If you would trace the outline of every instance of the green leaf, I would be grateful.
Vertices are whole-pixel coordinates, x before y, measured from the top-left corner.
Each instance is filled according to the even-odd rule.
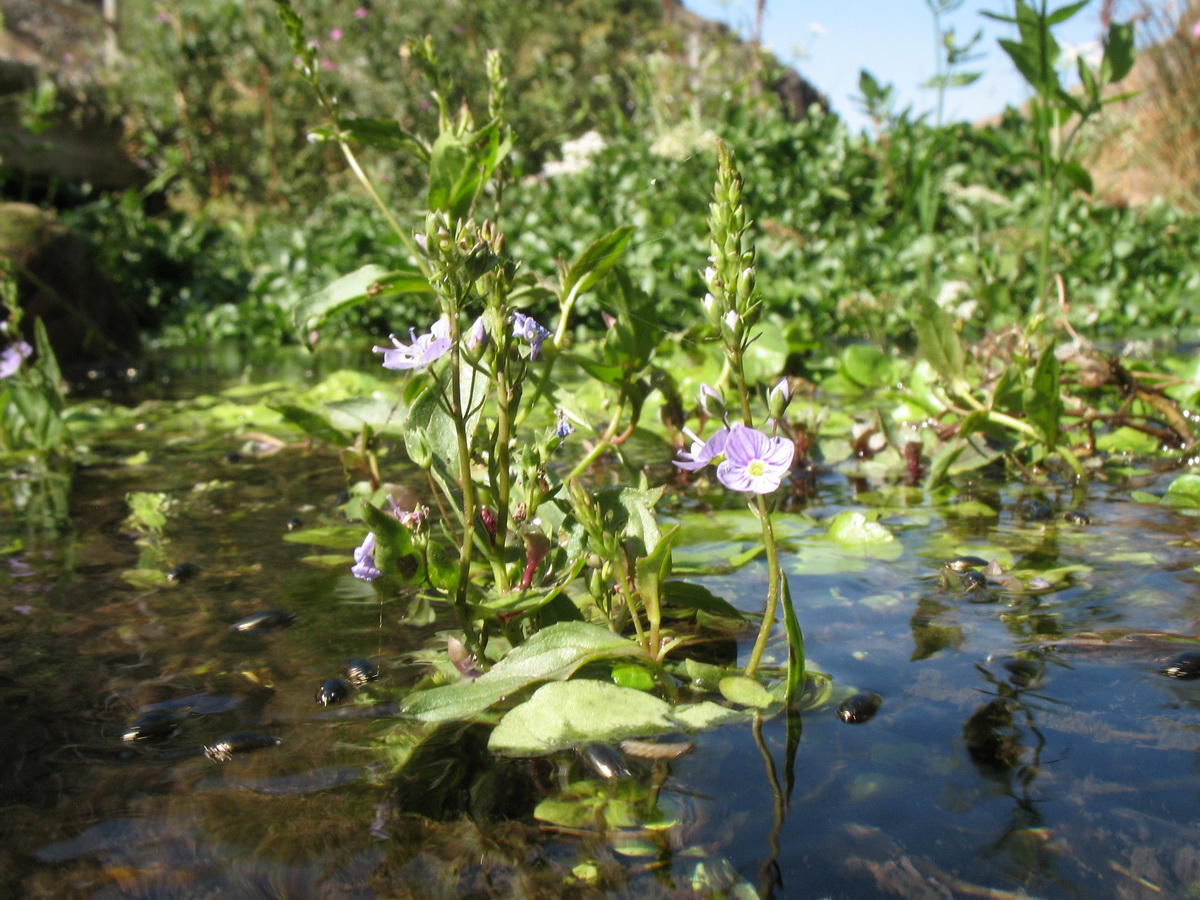
[[[643,655],[638,645],[629,639],[601,627],[581,622],[562,622],[543,628],[513,650],[478,680],[515,676],[525,678],[529,684],[535,681],[567,678],[583,664],[601,659],[626,656],[639,657]]]
[[[1034,370],[1030,384],[1022,394],[1027,419],[1040,430],[1048,450],[1053,450],[1057,444],[1063,407],[1060,382],[1060,367],[1052,342],[1043,352]]]
[[[718,686],[721,694],[727,699],[740,705],[761,709],[768,707],[772,703],[773,699],[769,691],[755,679],[742,675],[735,675],[721,679]]]
[[[1047,26],[1054,26],[1068,20],[1089,4],[1090,0],[1077,0],[1077,2],[1072,3],[1051,12],[1046,17],[1045,21]]]
[[[1040,94],[1044,94],[1042,85],[1043,79],[1040,58],[1035,48],[1009,39],[999,39],[998,43],[1008,55],[1026,82]]]
[[[633,488],[611,488],[602,490],[595,495],[607,529],[620,534],[631,544],[630,548],[635,558],[649,556],[661,539],[654,508],[664,492],[664,486],[643,492]]]
[[[404,699],[400,706],[401,712],[429,723],[439,723],[465,720],[479,714],[506,697],[528,686],[531,682],[517,674],[504,678],[478,679],[414,692]]]
[[[743,358],[744,374],[749,382],[774,383],[784,369],[791,349],[784,330],[779,328],[765,328],[760,330],[746,351]]]
[[[351,438],[334,428],[325,416],[319,412],[293,404],[279,403],[270,406],[281,414],[285,420],[299,428],[308,437],[336,446],[341,446],[351,442]]]
[[[1167,489],[1162,500],[1164,504],[1177,508],[1200,508],[1200,475],[1192,474],[1183,474],[1174,479]]]
[[[362,507],[364,521],[376,537],[375,559],[377,568],[386,576],[394,576],[408,583],[420,583],[425,579],[424,557],[420,550],[413,544],[411,531],[391,515],[364,501]]]
[[[667,581],[664,587],[663,595],[667,609],[680,608],[702,611],[724,618],[741,620],[745,617],[733,606],[725,600],[715,595],[705,586],[683,581]]]
[[[293,310],[293,323],[305,338],[328,318],[369,300],[391,297],[406,293],[429,293],[432,289],[420,271],[410,269],[396,270],[370,264],[342,277],[325,288],[301,300]]]
[[[637,589],[652,628],[660,624],[664,584],[671,571],[671,543],[679,534],[681,526],[675,523],[662,534],[656,544],[645,556],[636,558],[635,567]]]
[[[929,363],[939,375],[957,389],[964,380],[964,353],[954,320],[947,312],[930,299],[925,298],[918,305],[914,325],[922,352]]]
[[[742,710],[731,709],[710,701],[703,701],[695,704],[688,704],[677,707],[674,712],[675,719],[682,725],[695,730],[701,730],[731,723],[744,722],[747,718],[747,713]]]
[[[428,162],[429,152],[394,120],[363,117],[341,118],[339,124],[343,133],[349,139],[361,144],[383,150],[412,152],[418,159]]]
[[[493,731],[488,744],[490,750],[498,754],[528,756],[541,755],[592,742],[611,743],[627,737],[654,735],[679,728],[671,715],[671,708],[665,701],[643,692],[596,680],[576,680],[543,685],[530,698],[507,713]]]
[[[561,295],[564,300],[573,300],[596,284],[619,260],[636,229],[632,226],[622,226],[592,242],[568,269],[563,277]]]
[[[652,671],[645,666],[632,663],[623,663],[614,666],[611,673],[612,682],[620,687],[643,691],[652,691],[656,685],[656,680]]]
[[[314,546],[336,549],[342,551],[349,547],[353,547],[363,539],[362,529],[361,525],[330,525],[310,528],[289,532],[283,535],[283,540],[290,542],[308,544]]]
[[[452,221],[467,218],[476,198],[490,178],[495,168],[508,153],[512,145],[511,139],[494,123],[474,133],[459,135],[449,131],[442,132],[435,141],[430,158],[430,176],[427,197],[427,209],[434,211],[445,211]]]
[[[1113,84],[1122,80],[1132,69],[1135,59],[1134,31],[1132,23],[1112,23],[1104,42],[1104,52],[1102,64],[1103,80],[1108,84]]]
[[[1075,161],[1063,160],[1060,164],[1058,170],[1059,174],[1066,179],[1072,188],[1087,194],[1093,193],[1094,185],[1091,175],[1084,167]]]
[[[925,490],[931,492],[943,484],[947,480],[950,468],[964,450],[966,443],[960,440],[944,446],[935,456],[931,462],[925,484]]]
[[[788,664],[785,699],[786,705],[790,708],[796,703],[805,686],[805,669],[806,661],[803,637],[790,592],[790,585],[786,575],[781,568],[779,574],[784,623],[788,644]]]
[[[886,386],[894,381],[895,365],[881,349],[873,344],[850,344],[842,354],[838,371],[859,388],[868,389]]]
[[[888,543],[896,540],[894,534],[883,525],[861,512],[850,510],[844,510],[832,519],[827,530],[828,536],[839,543],[854,545]]]

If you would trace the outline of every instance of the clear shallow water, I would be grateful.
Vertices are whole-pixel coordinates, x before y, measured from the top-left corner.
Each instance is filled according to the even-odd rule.
[[[1129,484],[1043,494],[1056,510],[1049,522],[1024,522],[1016,512],[1020,490],[992,484],[940,506],[893,490],[855,493],[853,482],[825,473],[808,501],[789,508],[819,518],[882,504],[899,544],[885,553],[832,548],[806,520],[785,521],[788,567],[812,666],[833,675],[839,697],[861,688],[884,698],[879,714],[863,725],[842,723],[832,703],[804,714],[792,761],[785,719],[701,734],[692,753],[669,763],[637,763],[638,783],[596,790],[610,824],[625,793],[635,813],[630,827],[551,826],[533,816],[537,802],[589,783],[576,757],[496,762],[487,757],[481,728],[443,733],[397,778],[380,746],[395,724],[391,703],[419,677],[437,623],[415,622],[401,601],[380,602],[347,571],[304,560],[331,550],[283,540],[289,519],[337,525],[342,474],[336,456],[300,445],[231,464],[224,456],[238,441],[199,443],[186,435],[129,433],[96,448],[96,463],[76,472],[70,496],[71,528],[59,536],[29,534],[0,570],[0,697],[6,722],[0,742],[0,896],[52,898],[689,896],[864,897],[1185,897],[1200,884],[1197,752],[1200,748],[1200,682],[1165,678],[1158,669],[1181,648],[1168,637],[1110,640],[1125,633],[1190,637],[1200,616],[1200,543],[1191,518],[1128,501]],[[996,559],[1023,580],[1046,576],[1050,589],[975,593],[938,576],[939,563],[963,552]],[[133,541],[124,522],[126,491],[164,491],[175,498],[164,540],[151,548]],[[382,677],[335,708],[318,707],[313,692],[352,656],[378,661]],[[137,715],[162,704],[192,713],[165,743],[130,746],[120,735]],[[703,583],[750,613],[761,603],[761,571],[755,563]],[[280,745],[215,763],[196,750],[238,730],[277,737]],[[195,579],[162,587],[134,587],[121,573],[185,563],[201,566]],[[262,636],[233,633],[229,625],[262,608],[296,613],[295,626]],[[1065,508],[1085,509],[1094,523],[1075,527],[1061,519]],[[144,445],[152,459],[136,469],[116,461]],[[727,550],[709,529],[697,556]],[[671,510],[682,518],[704,516],[682,496]],[[1146,475],[1136,487],[1160,490],[1171,477]],[[1068,638],[1102,631],[1107,645]]]

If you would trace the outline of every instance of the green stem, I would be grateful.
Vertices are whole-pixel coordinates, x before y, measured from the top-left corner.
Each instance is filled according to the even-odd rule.
[[[601,440],[591,449],[563,479],[564,483],[579,478],[598,458],[614,446],[609,442]]]
[[[745,668],[745,676],[753,678],[756,673],[775,621],[780,587],[780,574],[777,551],[767,500],[764,495],[757,495],[757,511],[762,526],[763,540],[767,555],[768,579],[768,593],[759,632]]]
[[[462,491],[463,530],[454,603],[455,609],[464,632],[466,647],[473,653],[479,651],[479,645],[471,620],[467,597],[475,527],[476,510],[467,431],[467,418],[463,411],[461,383],[459,375],[460,360],[457,317],[451,317],[451,366],[449,375],[451,380],[451,416],[455,426],[459,464],[459,479]]]
[[[338,142],[343,154],[355,175],[396,234],[407,251],[416,261],[423,275],[429,278],[430,272],[424,255],[419,249],[409,230],[403,228],[379,193],[371,178],[361,166],[348,142],[341,137]]]

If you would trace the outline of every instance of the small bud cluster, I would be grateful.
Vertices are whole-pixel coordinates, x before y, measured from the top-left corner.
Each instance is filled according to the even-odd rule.
[[[754,249],[745,236],[749,226],[742,200],[742,180],[735,167],[732,151],[721,141],[718,145],[719,165],[709,217],[710,247],[709,265],[703,273],[708,292],[702,302],[706,317],[711,325],[719,331],[724,342],[729,346],[744,347],[749,331],[757,322],[761,305],[755,293]]]

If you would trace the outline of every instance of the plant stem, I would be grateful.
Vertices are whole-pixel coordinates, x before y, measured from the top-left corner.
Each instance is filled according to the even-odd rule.
[[[762,526],[764,547],[767,555],[768,579],[768,593],[759,632],[745,668],[745,676],[753,678],[755,675],[775,621],[779,594],[780,578],[776,547],[767,500],[764,495],[757,495],[757,509],[753,504],[751,508],[757,513]]]
[[[472,625],[467,596],[471,565],[476,513],[474,487],[472,476],[466,417],[463,410],[461,380],[459,375],[460,355],[457,317],[451,317],[451,365],[450,370],[451,386],[451,417],[455,425],[459,463],[459,479],[462,491],[463,530],[454,600],[454,606],[464,632],[466,646],[473,654],[479,650],[479,644]]]

